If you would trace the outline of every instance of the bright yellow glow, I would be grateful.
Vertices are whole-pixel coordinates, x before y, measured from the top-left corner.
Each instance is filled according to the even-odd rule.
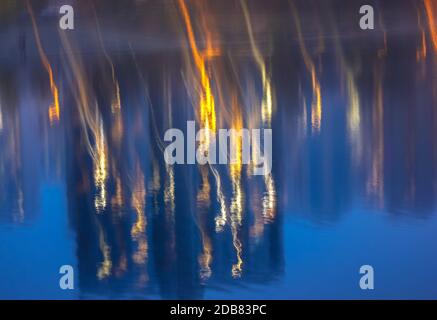
[[[52,68],[47,57],[42,45],[38,29],[32,8],[29,2],[30,1],[26,1],[27,8],[30,16],[37,46],[41,61],[49,76],[50,84],[50,88],[52,93],[53,101],[49,107],[48,112],[50,124],[59,121],[60,117],[59,95],[57,86],[54,80]]]
[[[346,73],[348,93],[349,93],[349,97],[348,120],[348,127],[350,132],[355,133],[360,130],[360,124],[361,120],[360,113],[360,103],[358,91],[356,84],[354,80],[354,75],[349,69]]]
[[[184,0],[178,0],[179,6],[185,23],[188,39],[192,54],[192,57],[199,73],[201,86],[200,91],[200,101],[199,105],[200,109],[200,116],[201,124],[204,129],[209,129],[214,132],[216,131],[216,122],[215,103],[211,88],[210,80],[206,68],[204,55],[200,53],[196,43],[191,21],[189,13]],[[205,140],[206,146],[209,146],[209,136],[207,136]]]
[[[96,157],[94,163],[94,179],[97,191],[95,199],[95,206],[98,211],[106,209],[106,198],[107,200],[106,184],[108,177],[108,172],[107,165],[108,161],[107,152],[107,147],[103,129],[103,123],[101,123],[99,133],[96,137],[95,150]]]

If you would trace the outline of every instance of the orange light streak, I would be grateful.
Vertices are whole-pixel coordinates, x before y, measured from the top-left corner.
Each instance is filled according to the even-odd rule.
[[[42,46],[37,24],[34,15],[32,8],[28,0],[26,2],[27,9],[31,19],[34,33],[37,46],[41,61],[45,68],[49,76],[51,92],[53,97],[53,103],[49,107],[48,114],[50,123],[58,122],[60,118],[60,114],[59,97],[58,89],[54,80],[53,73],[52,69],[46,54]]]

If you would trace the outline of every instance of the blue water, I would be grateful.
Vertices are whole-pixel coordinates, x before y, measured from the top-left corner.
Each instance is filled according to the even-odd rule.
[[[75,32],[57,33],[56,4],[33,6],[31,14],[21,1],[9,6],[7,17],[0,26],[0,184],[0,299],[421,299],[437,299],[437,205],[437,80],[437,48],[433,45],[432,22],[422,1],[408,1],[393,8],[389,2],[376,6],[381,17],[375,30],[364,33],[355,22],[360,3],[351,0],[341,13],[337,9],[341,1],[315,1],[311,6],[304,1],[274,1],[269,5],[252,2],[248,7],[255,40],[251,43],[240,1],[209,2],[203,7],[187,2],[199,52],[206,52],[202,58],[215,104],[214,119],[217,129],[242,128],[273,129],[272,173],[267,176],[253,176],[249,166],[182,164],[167,166],[163,158],[164,134],[170,127],[185,130],[187,121],[196,121],[197,128],[202,127],[201,97],[207,93],[186,32],[188,23],[182,19],[180,3],[172,5],[133,3],[120,6],[117,1],[108,1],[106,6],[96,5],[100,30],[88,3],[77,4]],[[362,265],[374,267],[374,290],[361,290],[359,270]],[[61,290],[59,268],[65,264],[73,267],[74,290]],[[58,111],[49,79],[50,70],[60,97]],[[40,36],[43,53],[51,65],[49,71],[35,40],[35,31]],[[270,97],[272,112],[264,112]],[[257,63],[254,46],[263,59]],[[225,220],[221,227],[217,223],[223,213]],[[30,22],[33,13],[37,28]],[[267,75],[263,85],[262,68]]]

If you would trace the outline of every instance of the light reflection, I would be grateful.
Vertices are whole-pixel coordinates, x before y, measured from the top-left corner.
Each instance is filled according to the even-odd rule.
[[[208,74],[206,69],[205,58],[203,54],[201,54],[197,46],[189,13],[184,0],[178,0],[179,5],[183,18],[192,55],[193,60],[200,76],[199,100],[200,118],[202,128],[212,130],[214,133],[216,129],[216,124],[215,103]],[[205,151],[207,150],[209,145],[209,135],[206,135],[204,140],[206,145]]]
[[[146,192],[144,184],[144,175],[142,171],[139,163],[137,163],[135,172],[135,176],[134,181],[131,198],[131,205],[136,215],[136,220],[132,227],[131,231],[131,235],[134,240],[138,243],[137,247],[137,251],[134,253],[133,258],[134,262],[141,265],[145,263],[148,255],[148,246],[146,234],[147,219],[145,215],[145,202]]]
[[[48,114],[51,125],[52,124],[60,120],[60,114],[59,97],[58,88],[54,80],[52,68],[44,50],[41,41],[37,25],[32,8],[30,4],[29,0],[26,0],[26,4],[28,12],[31,18],[33,30],[37,46],[41,61],[49,76],[50,83],[50,87],[52,94],[53,101],[48,110]]]
[[[425,28],[423,24],[422,12],[418,7],[417,11],[417,15],[418,25],[420,33],[420,44],[416,51],[416,59],[418,62],[426,59],[427,53],[427,48],[426,35]]]
[[[104,232],[103,228],[100,222],[98,222],[99,236],[99,246],[103,259],[103,261],[101,262],[97,272],[97,276],[99,280],[102,280],[110,276],[112,271],[111,249],[106,240],[106,236]]]
[[[429,29],[432,43],[434,48],[434,50],[437,54],[437,21],[436,23],[437,15],[437,4],[435,1],[431,0],[424,0],[425,8],[427,16]]]
[[[266,64],[258,47],[255,40],[252,29],[252,25],[249,12],[247,6],[246,1],[242,0],[240,1],[243,11],[244,15],[252,52],[254,58],[256,62],[261,74],[263,93],[262,98],[261,109],[261,113],[262,119],[264,124],[270,125],[273,109],[273,96],[270,76],[267,70]]]
[[[89,91],[90,89],[86,79],[82,64],[78,56],[73,53],[72,46],[65,32],[60,31],[60,37],[67,56],[67,73],[70,77],[70,82],[75,99],[77,104],[83,136],[89,153],[93,161],[93,173],[96,190],[95,202],[94,204],[98,214],[106,208],[107,197],[106,186],[108,175],[108,160],[106,136],[104,130],[102,117],[94,97],[92,97]],[[91,141],[88,132],[90,131],[94,140],[94,146]]]
[[[116,77],[115,68],[113,62],[108,53],[105,47],[102,37],[101,33],[99,20],[94,5],[92,5],[93,9],[97,32],[100,44],[106,60],[110,67],[111,71],[111,77],[114,91],[111,103],[111,109],[113,113],[118,113],[121,109],[120,89],[118,81]]]
[[[116,296],[199,297],[212,286],[227,289],[256,282],[262,285],[282,273],[282,210],[287,219],[301,213],[308,220],[333,222],[364,195],[376,196],[381,213],[388,214],[388,203],[398,199],[396,182],[405,182],[414,196],[405,211],[415,214],[418,206],[427,201],[425,189],[432,195],[433,167],[413,142],[432,140],[427,130],[436,123],[435,119],[423,119],[421,112],[428,114],[428,82],[423,80],[423,96],[398,91],[391,81],[403,84],[402,76],[384,84],[385,74],[392,76],[389,62],[398,52],[387,52],[393,36],[386,30],[380,17],[380,30],[375,30],[378,44],[370,43],[370,52],[360,53],[360,40],[346,38],[335,29],[337,24],[331,22],[324,38],[326,17],[314,19],[304,10],[288,12],[297,27],[288,29],[279,37],[271,33],[272,25],[252,2],[237,2],[236,11],[240,18],[232,23],[240,33],[222,32],[211,22],[215,12],[205,10],[205,3],[178,0],[183,29],[188,35],[180,48],[168,55],[137,51],[135,40],[129,45],[134,60],[118,52],[115,66],[115,53],[103,41],[105,31],[97,25],[99,38],[85,55],[73,41],[75,37],[71,32],[59,32],[62,43],[60,79],[67,79],[62,87],[63,121],[49,132],[65,132],[66,140],[43,137],[44,154],[65,149],[66,165],[47,163],[41,179],[52,170],[66,171],[71,225],[78,239],[77,257],[80,267],[81,292],[99,295],[107,288],[117,288]],[[231,140],[237,153],[236,162],[227,165],[171,166],[161,161],[163,130],[179,126],[194,116],[202,129],[273,128],[275,133],[275,172],[257,178],[242,166],[242,140],[238,136]],[[16,114],[10,115],[15,107],[2,97],[0,108],[0,171],[3,190],[14,189],[6,196],[0,194],[1,208],[12,207],[12,222],[23,223],[29,210],[29,181],[24,181],[20,161],[28,161],[20,152],[33,146],[22,143],[25,98],[21,103]],[[424,61],[431,45],[425,11],[420,11],[417,38],[406,49],[405,59],[416,69],[415,57]],[[402,168],[383,168],[400,135],[409,137]],[[404,96],[414,101],[422,99],[421,108],[408,109],[406,120],[401,107],[391,114],[389,101]],[[321,84],[322,61],[326,84],[326,100],[322,110]],[[119,81],[124,84],[126,104],[121,110]],[[45,108],[39,129],[46,134],[48,123]],[[3,92],[22,92],[22,83],[18,82]],[[315,35],[303,28],[307,20],[314,23]],[[266,53],[262,39],[267,39],[273,49]],[[255,141],[251,152],[261,152],[262,146]],[[282,47],[277,39],[286,39],[292,44]],[[139,76],[128,73],[134,63]],[[43,68],[32,79],[47,75]],[[397,72],[402,75],[410,70],[407,65]],[[400,131],[390,135],[391,123]],[[400,176],[400,180],[392,181],[387,174]],[[32,92],[32,99],[39,101],[38,92]],[[302,85],[301,78],[308,78],[308,85]],[[320,133],[314,137],[306,136],[309,132]],[[62,148],[51,148],[58,141]],[[400,186],[404,198],[406,186]],[[4,206],[4,197],[12,197]],[[103,59],[104,72],[98,63]],[[415,125],[423,120],[423,128]],[[374,69],[362,67],[374,64]],[[336,107],[328,108],[326,101]]]
[[[205,222],[205,216],[207,213],[207,209],[211,206],[211,201],[210,197],[211,187],[209,182],[208,167],[206,166],[200,166],[202,181],[201,188],[197,195],[197,201],[199,209],[200,209],[196,220],[201,234],[202,248],[202,252],[199,257],[200,273],[200,277],[204,282],[211,277],[212,272],[211,268],[212,256],[212,249],[211,240],[206,230],[204,220]]]
[[[291,10],[293,14],[296,30],[298,38],[299,46],[307,70],[310,74],[311,78],[312,90],[313,93],[311,107],[311,120],[312,130],[316,133],[320,131],[322,123],[322,102],[320,84],[316,72],[316,68],[314,63],[307,49],[302,35],[300,18],[296,7],[294,1],[290,1]]]
[[[107,146],[103,128],[103,123],[100,123],[99,130],[96,139],[94,151],[95,156],[93,164],[94,166],[94,180],[96,185],[97,193],[95,199],[95,206],[98,212],[104,210],[106,207],[107,192],[106,189],[106,183],[108,179],[108,165]]]

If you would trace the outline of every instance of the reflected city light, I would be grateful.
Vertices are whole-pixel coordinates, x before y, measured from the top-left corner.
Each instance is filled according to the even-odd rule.
[[[363,298],[340,271],[365,263],[381,263],[379,276],[389,285],[406,291],[375,290],[375,298],[432,297],[434,290],[435,240],[437,179],[437,101],[435,72],[437,64],[437,1],[415,0],[395,5],[382,0],[375,4],[375,29],[362,31],[358,22],[360,1],[353,0],[340,12],[335,1],[278,0],[264,1],[230,0],[127,1],[118,6],[114,0],[73,2],[77,20],[74,31],[59,28],[57,1],[36,3],[28,1],[0,5],[2,49],[0,53],[0,243],[8,244],[0,247],[0,298],[104,299],[136,299],[331,298],[342,297]],[[70,263],[75,273],[75,290],[52,290],[53,270]],[[164,154],[171,142],[185,160],[170,164]],[[396,282],[387,270],[395,270],[413,276],[407,283]],[[184,161],[191,158],[212,156],[212,146],[218,147],[215,162]],[[169,142],[167,138],[170,128],[180,133],[181,140]],[[29,271],[29,262],[35,275],[24,280],[22,274]],[[201,134],[193,139],[188,122]],[[225,132],[226,150],[219,136]],[[416,250],[403,250],[406,243]]]
[[[30,16],[37,46],[41,61],[49,76],[50,83],[50,87],[52,94],[53,101],[48,110],[49,119],[51,124],[55,122],[59,121],[60,116],[59,95],[58,88],[55,83],[52,68],[44,50],[41,41],[37,25],[32,8],[30,4],[29,0],[26,0],[27,9]]]

